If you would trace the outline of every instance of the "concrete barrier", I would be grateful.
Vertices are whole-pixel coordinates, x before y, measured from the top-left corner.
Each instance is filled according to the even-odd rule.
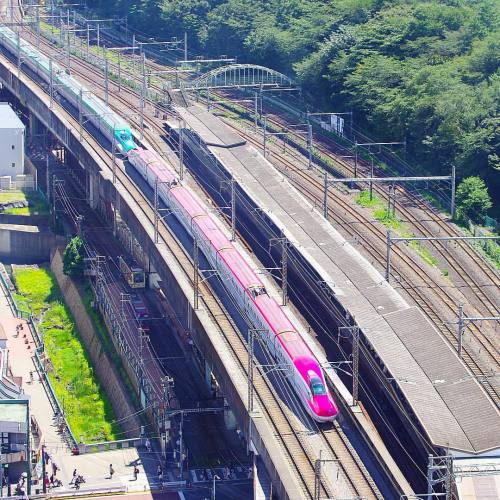
[[[19,262],[23,262],[37,263],[49,260],[51,249],[58,245],[65,244],[65,238],[54,234],[45,227],[20,224],[0,224],[0,257],[5,258],[12,259]]]
[[[110,441],[90,444],[80,443],[78,444],[78,448],[79,454],[84,454],[95,453],[112,450],[120,449],[124,449],[132,447],[137,447],[143,445],[143,439],[139,437],[140,438],[134,438],[114,441]]]
[[[124,494],[127,490],[126,486],[117,486],[115,487],[100,488],[86,489],[77,491],[75,490],[57,493],[58,492],[51,493],[43,496],[43,498],[73,498],[77,497],[104,496],[114,494]],[[19,498],[25,498],[23,497],[16,497]]]

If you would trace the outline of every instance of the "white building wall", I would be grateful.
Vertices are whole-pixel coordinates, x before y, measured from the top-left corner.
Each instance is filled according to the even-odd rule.
[[[0,128],[0,176],[10,176],[14,179],[16,175],[24,174],[24,129],[4,128]]]

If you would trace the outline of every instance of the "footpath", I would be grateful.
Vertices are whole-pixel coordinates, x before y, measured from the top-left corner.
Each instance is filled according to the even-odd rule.
[[[58,487],[50,488],[48,493],[54,496],[76,493],[74,485],[70,484],[74,468],[86,480],[81,485],[78,494],[105,492],[145,492],[154,488],[157,482],[156,471],[159,459],[154,452],[150,453],[134,448],[130,448],[78,455],[72,455],[69,447],[58,430],[54,411],[33,360],[35,344],[26,320],[15,317],[11,309],[6,290],[0,285],[0,322],[6,334],[10,365],[13,376],[21,377],[23,390],[30,400],[30,411],[39,429],[40,444],[44,445],[50,459],[46,469],[50,478],[53,462],[58,468],[56,476],[63,484]],[[42,490],[41,482],[32,485],[32,494]],[[135,465],[140,470],[136,479],[132,476]],[[10,478],[10,482],[15,486],[20,478]],[[112,479],[109,473],[109,465],[112,464],[114,472]],[[20,324],[24,325],[18,336],[16,326]],[[34,376],[31,382],[30,371]]]

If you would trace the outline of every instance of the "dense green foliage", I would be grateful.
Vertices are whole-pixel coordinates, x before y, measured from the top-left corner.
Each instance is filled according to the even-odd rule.
[[[43,337],[44,346],[52,367],[49,371],[49,378],[74,435],[78,440],[81,434],[86,442],[93,442],[116,439],[119,427],[112,423],[114,415],[109,402],[97,383],[92,368],[70,312],[64,304],[61,293],[51,272],[47,270],[30,268],[23,269],[17,268],[14,273],[15,282],[21,299],[30,306],[33,314],[40,319],[39,328]]]
[[[457,214],[459,218],[470,219],[477,222],[482,223],[487,214],[487,210],[492,207],[492,202],[488,192],[488,190],[483,180],[477,177],[468,177],[462,181],[457,190],[456,196],[457,210]]]
[[[354,110],[356,122],[379,140],[407,140],[411,158],[433,173],[448,173],[452,164],[457,165],[459,177],[478,175],[486,180],[495,199],[500,199],[500,177],[498,105],[500,101],[500,37],[499,20],[500,2],[496,0],[267,0],[94,0],[87,3],[99,7],[108,14],[122,15],[128,11],[130,23],[148,33],[161,36],[180,36],[185,29],[189,34],[190,46],[199,52],[237,56],[239,61],[261,63],[295,76],[304,86],[309,96],[325,110]]]
[[[66,247],[63,256],[63,272],[67,275],[79,279],[83,277],[84,264],[83,255],[83,242],[81,238],[75,235],[70,241]]]

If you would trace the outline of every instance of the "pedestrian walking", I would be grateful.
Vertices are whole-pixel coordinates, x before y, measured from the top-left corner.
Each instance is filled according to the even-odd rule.
[[[148,438],[147,437],[145,444],[148,454],[149,453],[151,452],[151,444]]]
[[[52,471],[54,476],[56,476],[57,472],[59,469],[57,465],[56,465],[54,461],[52,461]]]
[[[72,478],[69,484],[74,484],[77,477],[77,469],[75,468],[72,475]]]
[[[157,474],[159,477],[162,473],[162,468],[160,464],[157,467]]]
[[[136,467],[138,466],[134,466],[133,474],[134,476],[134,480],[137,480],[138,475],[139,471],[140,470]]]
[[[109,469],[109,473],[110,475],[109,477],[111,480],[115,471],[114,470],[112,464],[110,464]]]
[[[75,480],[75,489],[78,490],[80,489],[80,482],[81,484],[80,476],[77,476]]]
[[[30,379],[30,383],[33,384],[34,379],[33,375],[33,371],[30,371],[29,374]]]

